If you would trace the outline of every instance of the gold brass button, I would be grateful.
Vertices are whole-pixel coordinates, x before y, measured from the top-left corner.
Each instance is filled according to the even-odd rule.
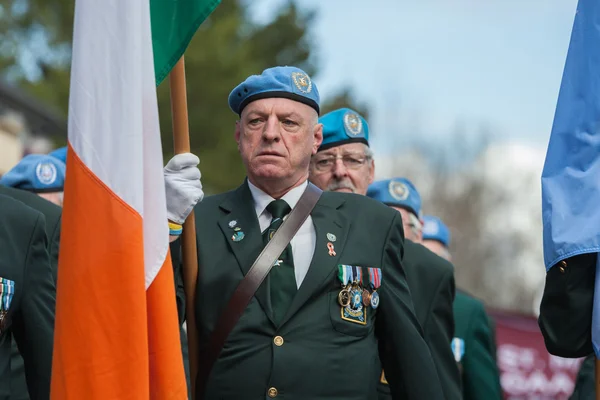
[[[278,393],[277,389],[273,387],[271,387],[268,391],[268,395],[270,398],[274,398],[277,397]]]
[[[280,336],[276,336],[274,339],[274,344],[279,347],[283,345],[284,341],[284,339]]]
[[[559,269],[561,273],[565,273],[567,265],[567,262],[563,260],[559,263]]]

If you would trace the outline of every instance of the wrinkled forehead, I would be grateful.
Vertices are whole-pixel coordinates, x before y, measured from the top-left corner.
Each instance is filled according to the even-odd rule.
[[[317,115],[315,110],[304,104],[294,100],[283,98],[266,98],[264,99],[260,99],[250,102],[243,110],[241,116],[242,119],[249,114],[270,115],[290,115],[294,114],[304,118],[308,118],[312,116],[316,119]]]
[[[318,152],[317,155],[320,157],[330,155],[358,154],[364,155],[366,146],[362,143],[355,142],[353,143],[348,143],[337,146]]]

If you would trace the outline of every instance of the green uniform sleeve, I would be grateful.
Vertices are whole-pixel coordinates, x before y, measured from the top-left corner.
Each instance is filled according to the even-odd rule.
[[[13,319],[13,334],[24,361],[26,378],[31,400],[49,399],[53,343],[54,314],[55,310],[55,287],[47,247],[44,217],[40,214],[37,220],[30,240],[24,273],[23,298],[21,306]]]
[[[538,320],[548,351],[557,356],[572,358],[584,357],[593,352],[591,340],[591,324],[594,290],[596,263],[596,254],[585,254],[570,258],[559,264],[554,266],[547,272],[545,285],[540,310],[540,315]]]
[[[424,326],[425,338],[429,346],[432,358],[436,363],[437,372],[439,376],[440,382],[444,390],[446,400],[456,399],[461,400],[462,396],[460,373],[450,346],[451,341],[454,335],[454,326],[453,303],[455,295],[455,285],[453,273],[450,269],[440,282],[436,291],[436,295],[430,315]]]
[[[377,335],[380,342],[380,357],[392,395],[392,399],[401,400],[443,399],[444,397],[436,370],[428,347],[423,337],[423,332],[415,315],[414,308],[403,268],[401,262],[403,254],[403,244],[404,240],[400,214],[396,214],[389,231],[381,264],[383,274],[376,330]]]
[[[475,308],[470,319],[469,336],[465,341],[465,356],[462,361],[463,371],[463,391],[465,400],[477,400],[481,399],[492,400],[501,400],[503,397],[499,377],[499,373],[493,352],[492,334],[491,334],[488,317],[483,306]]]

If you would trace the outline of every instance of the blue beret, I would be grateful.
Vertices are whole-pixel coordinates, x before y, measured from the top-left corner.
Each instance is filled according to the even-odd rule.
[[[426,215],[428,216],[424,216],[423,236],[423,240],[435,240],[441,242],[445,247],[449,247],[450,241],[450,232],[448,228],[442,221],[442,220],[436,217]]]
[[[15,166],[0,178],[0,185],[41,193],[42,192],[56,192],[63,191],[65,175],[65,164],[57,158],[47,155],[35,154],[31,154],[26,156]]]
[[[250,102],[261,99],[268,98],[286,98],[306,104],[316,110],[319,115],[320,111],[320,97],[317,87],[306,73],[299,68],[287,66],[279,66],[264,70],[261,75],[253,75],[249,77],[243,82],[233,89],[229,96],[228,100],[231,110],[241,116],[242,111]]]
[[[318,151],[353,142],[360,142],[369,145],[368,141],[369,131],[367,122],[359,113],[347,108],[343,108],[331,112],[321,117],[318,121],[323,124],[323,141]]]
[[[64,163],[66,164],[67,152],[67,148],[66,146],[54,150],[48,154],[48,155],[56,158],[60,160]]]
[[[375,182],[368,187],[367,196],[377,200],[389,206],[393,206],[406,209],[420,218],[421,216],[421,199],[420,195],[413,184],[407,178],[393,178],[395,179],[382,180]]]

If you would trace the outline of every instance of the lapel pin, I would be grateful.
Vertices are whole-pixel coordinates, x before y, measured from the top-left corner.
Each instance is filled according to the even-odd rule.
[[[327,245],[327,247],[329,251],[329,255],[331,256],[335,256],[336,254],[333,243],[329,242]]]
[[[335,242],[337,239],[335,235],[331,233],[327,233],[327,239],[331,242]]]
[[[275,267],[276,267],[280,266],[283,262],[283,260],[281,259],[279,259],[275,261],[273,265]]]
[[[240,231],[236,231],[232,237],[231,236],[232,241],[237,242],[238,242],[244,239],[245,235],[244,232]]]
[[[229,228],[234,228],[237,224],[237,220],[231,220],[228,224]]]

